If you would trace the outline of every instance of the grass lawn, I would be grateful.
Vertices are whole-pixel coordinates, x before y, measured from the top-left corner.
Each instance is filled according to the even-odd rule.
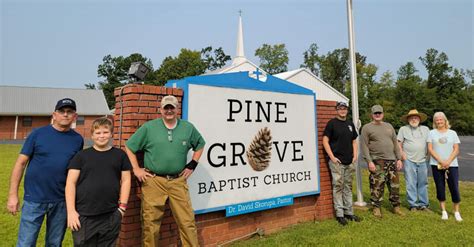
[[[460,223],[455,222],[448,193],[447,205],[450,216],[449,221],[441,221],[440,216],[440,209],[436,197],[432,178],[429,178],[429,199],[434,213],[416,212],[408,212],[406,200],[404,182],[401,185],[401,191],[402,205],[407,216],[402,218],[395,216],[389,211],[391,207],[388,202],[386,193],[383,208],[383,219],[379,220],[373,217],[370,211],[356,210],[356,214],[362,217],[363,221],[359,223],[351,223],[345,227],[340,226],[335,220],[327,220],[319,222],[309,222],[290,227],[276,233],[263,237],[239,242],[232,246],[313,246],[317,245],[334,246],[348,245],[353,246],[457,246],[474,246],[474,182],[461,182],[460,186],[462,202],[461,211],[464,221]],[[15,216],[8,214],[5,208],[7,200],[9,184],[9,179],[13,165],[20,149],[21,145],[0,145],[0,166],[4,168],[0,170],[0,202],[5,210],[0,210],[0,246],[15,246],[19,223],[19,215]],[[368,173],[363,171],[363,180],[364,199],[367,201],[369,197],[368,186]],[[71,232],[67,231],[63,246],[72,246]],[[44,246],[44,227],[38,241],[38,246]],[[20,198],[22,198],[23,190],[21,186]]]
[[[276,233],[261,238],[255,237],[249,240],[239,242],[231,246],[315,246],[319,245],[330,246],[474,246],[474,182],[460,182],[461,205],[460,210],[464,221],[459,223],[455,221],[450,200],[450,194],[447,190],[447,209],[449,216],[449,220],[441,221],[441,211],[436,197],[435,186],[431,177],[429,177],[429,192],[430,208],[435,212],[431,213],[423,212],[409,212],[406,200],[406,192],[404,178],[402,178],[401,189],[402,210],[406,213],[406,217],[398,217],[391,213],[391,207],[388,201],[388,192],[386,188],[382,211],[384,219],[377,219],[371,215],[371,211],[365,210],[356,210],[355,214],[363,218],[361,223],[350,222],[346,227],[341,226],[334,220],[329,220],[304,223],[290,227]],[[362,177],[363,192],[365,201],[369,201],[368,171],[364,169]],[[354,191],[355,189],[355,178],[354,180]]]
[[[9,182],[12,169],[22,145],[17,145],[1,144],[0,147],[0,168],[0,207],[4,210],[0,210],[0,246],[15,246],[20,220],[20,215],[13,216],[7,212],[6,205],[8,198]],[[63,242],[63,246],[73,246],[72,236],[69,230],[66,233],[65,238]],[[37,246],[44,246],[45,228],[43,226],[37,242]],[[23,191],[23,180],[21,183],[19,196],[22,203]]]

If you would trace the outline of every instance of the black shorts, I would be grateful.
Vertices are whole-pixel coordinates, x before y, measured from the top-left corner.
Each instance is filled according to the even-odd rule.
[[[79,220],[81,225],[80,229],[77,231],[72,231],[74,246],[114,246],[119,234],[120,230],[122,215],[118,209],[113,212],[99,215],[95,216],[80,216]]]

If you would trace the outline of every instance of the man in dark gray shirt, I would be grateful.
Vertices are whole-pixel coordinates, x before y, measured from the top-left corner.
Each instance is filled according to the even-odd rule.
[[[371,203],[373,207],[373,215],[380,218],[382,217],[380,208],[383,200],[385,182],[389,190],[389,199],[393,207],[393,212],[398,215],[405,216],[400,207],[399,186],[400,188],[398,171],[403,167],[401,160],[401,155],[397,141],[397,136],[394,129],[390,123],[383,122],[383,108],[379,105],[375,105],[371,108],[372,118],[373,121],[363,126],[361,134],[362,141],[361,146],[363,157],[368,164],[371,196]]]

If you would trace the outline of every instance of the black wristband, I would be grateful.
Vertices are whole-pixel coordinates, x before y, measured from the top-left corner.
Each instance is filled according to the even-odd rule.
[[[197,161],[193,160],[192,160],[184,167],[192,170],[193,170],[197,167],[198,163]]]

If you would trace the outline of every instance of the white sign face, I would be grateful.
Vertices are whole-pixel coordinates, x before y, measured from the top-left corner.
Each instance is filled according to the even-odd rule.
[[[230,206],[252,202],[256,203],[246,205],[249,212],[259,205],[293,201],[292,197],[319,193],[319,173],[317,157],[315,95],[294,94],[189,84],[188,91],[188,119],[199,131],[205,140],[206,145],[198,166],[188,181],[193,208],[198,213],[226,209]],[[280,199],[274,202],[255,202],[278,197]],[[269,205],[275,207],[279,205]]]

